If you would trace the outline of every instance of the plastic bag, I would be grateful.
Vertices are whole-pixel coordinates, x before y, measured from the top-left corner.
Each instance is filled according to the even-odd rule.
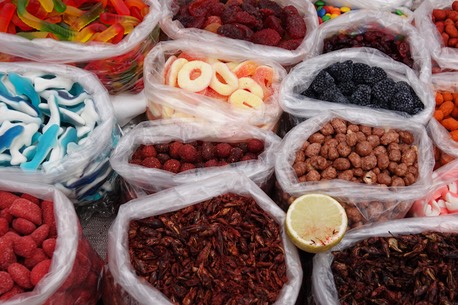
[[[309,50],[312,44],[318,25],[316,10],[310,1],[286,0],[282,0],[274,1],[282,7],[292,5],[303,15],[307,30],[305,38],[299,47],[295,50],[288,50],[276,47],[257,44],[247,41],[224,37],[206,30],[194,28],[184,28],[182,24],[177,20],[173,20],[174,15],[178,12],[179,9],[174,2],[176,0],[161,0],[161,4],[163,11],[163,16],[160,22],[161,29],[173,40],[184,38],[191,40],[194,43],[199,42],[206,46],[209,45],[213,47],[214,45],[221,46],[232,46],[234,53],[241,57],[254,56],[260,60],[275,61],[284,66],[294,65],[304,58],[308,56]]]
[[[281,109],[279,105],[279,85],[286,75],[286,71],[274,61],[260,59],[257,53],[242,54],[224,41],[216,41],[212,43],[212,47],[208,49],[207,44],[198,44],[194,41],[188,40],[178,40],[169,42],[162,42],[156,45],[148,55],[145,61],[145,91],[148,101],[149,112],[155,118],[162,118],[194,116],[200,119],[218,122],[235,121],[229,124],[248,124],[257,126],[267,129],[273,129],[277,123],[281,114]],[[198,57],[204,57],[217,58],[223,61],[239,61],[252,60],[261,65],[265,65],[273,68],[274,75],[272,84],[273,94],[265,100],[263,106],[256,109],[246,109],[234,107],[228,103],[196,93],[164,84],[164,77],[163,73],[166,60],[171,56],[178,53],[179,51],[194,54]]]
[[[348,0],[326,0],[327,5],[337,6],[342,7],[340,6],[345,6],[349,7],[353,9],[367,9],[378,10],[378,11],[382,10],[386,10],[395,9],[399,7],[406,7],[410,9],[412,6],[412,0],[393,0],[389,1],[379,0],[368,1]]]
[[[118,216],[110,228],[108,246],[108,268],[116,284],[120,286],[124,292],[130,294],[127,298],[117,289],[118,293],[105,287],[103,296],[105,304],[172,304],[160,292],[144,281],[139,279],[132,267],[130,262],[127,239],[129,222],[134,219],[138,219],[150,216],[162,214],[180,209],[212,198],[225,193],[233,193],[254,198],[258,205],[263,209],[280,224],[284,223],[285,215],[266,194],[261,191],[250,179],[243,175],[232,173],[221,175],[202,181],[183,185],[152,195],[131,201],[121,206]],[[281,237],[285,251],[286,272],[288,280],[281,290],[275,305],[285,305],[294,304],[298,295],[302,279],[302,270],[297,249],[287,238],[286,233],[282,230]],[[114,293],[118,295],[113,297]]]
[[[150,122],[143,122],[139,124],[121,138],[110,159],[110,163],[115,171],[128,182],[134,186],[150,192],[155,192],[179,185],[199,181],[223,173],[234,171],[245,174],[260,187],[266,186],[274,170],[275,155],[281,138],[271,132],[249,126],[229,125],[211,125],[190,120],[176,120],[162,120]],[[130,157],[140,144],[151,144],[168,143],[176,140],[187,142],[198,140],[220,142],[235,142],[255,138],[265,141],[265,151],[259,155],[258,160],[253,160],[234,163],[229,166],[221,167],[199,168],[190,170],[176,174],[163,170],[144,167],[139,165],[129,163]]]
[[[404,234],[416,234],[428,231],[458,233],[458,216],[441,216],[426,219],[422,218],[415,218],[396,220],[360,228],[348,232],[339,244],[326,252],[315,255],[313,261],[312,292],[314,299],[317,305],[340,305],[331,267],[333,259],[332,251],[340,251],[352,246],[359,241],[372,237],[377,237]]]
[[[154,0],[144,0],[151,7],[149,12],[135,29],[120,42],[116,44],[100,43],[78,43],[54,40],[50,38],[29,40],[23,37],[6,33],[0,33],[0,52],[25,59],[40,62],[73,64],[97,74],[110,93],[115,94],[127,91],[137,93],[143,89],[142,79],[143,67],[143,60],[147,53],[158,40],[159,31],[158,24],[162,14],[160,4]],[[18,59],[9,57],[10,60],[18,61]]]
[[[397,62],[377,50],[369,48],[355,48],[353,49],[346,49],[332,52],[311,58],[295,66],[283,81],[280,91],[280,103],[284,111],[296,116],[305,118],[320,114],[324,111],[346,109],[365,109],[378,112],[381,115],[390,115],[399,119],[426,124],[432,116],[435,105],[431,88],[420,81],[413,71],[405,65]],[[376,66],[382,68],[387,73],[388,77],[396,81],[406,81],[413,89],[424,105],[424,110],[414,115],[407,118],[402,113],[390,110],[381,109],[373,110],[373,108],[358,106],[356,105],[335,103],[313,99],[299,94],[308,88],[319,72],[334,63],[346,61],[351,60],[355,63],[364,63],[370,66]]]
[[[314,56],[322,54],[324,41],[325,39],[341,33],[356,35],[360,33],[364,33],[369,30],[378,30],[382,32],[393,33],[393,39],[398,41],[399,37],[404,38],[410,47],[410,51],[413,62],[413,69],[418,75],[420,80],[426,83],[431,82],[431,57],[425,45],[425,42],[416,29],[405,19],[386,11],[374,10],[358,10],[346,13],[333,20],[325,23],[320,26],[316,36],[316,41],[314,48],[311,52]]]
[[[450,47],[445,47],[441,36],[435,25],[432,21],[432,13],[433,9],[441,9],[450,8],[454,0],[425,0],[415,11],[414,15],[415,25],[419,32],[426,42],[426,46],[432,57],[442,69],[458,69],[458,49]]]
[[[18,182],[17,178],[22,178],[10,174],[6,179],[0,179],[0,190],[16,193],[28,194],[43,200],[53,201],[54,205],[54,216],[56,221],[57,231],[56,245],[51,264],[48,274],[36,285],[33,291],[20,294],[6,301],[1,302],[5,305],[17,305],[21,304],[36,305],[57,305],[78,304],[95,305],[101,293],[98,289],[98,283],[103,264],[102,260],[82,234],[78,218],[71,202],[57,189],[47,185]]]
[[[90,133],[84,142],[68,151],[66,156],[49,163],[36,170],[24,171],[18,166],[0,166],[0,173],[3,177],[14,175],[21,181],[32,183],[46,183],[55,185],[78,206],[85,206],[94,211],[113,213],[112,203],[109,202],[110,192],[114,191],[115,187],[114,181],[116,177],[109,164],[109,157],[117,139],[119,132],[113,114],[113,109],[106,91],[94,75],[89,72],[69,66],[49,64],[27,63],[0,63],[0,72],[33,73],[41,72],[59,76],[69,79],[73,82],[78,82],[88,93],[92,98],[98,117],[97,125]]]
[[[352,111],[334,111],[311,118],[293,128],[283,139],[276,159],[275,170],[278,185],[281,189],[280,204],[287,207],[297,197],[306,193],[323,193],[335,197],[346,209],[349,220],[351,226],[358,226],[364,223],[404,217],[414,201],[426,193],[431,182],[432,169],[433,165],[432,146],[425,129],[422,125],[400,120],[387,116],[383,116],[375,112],[350,110]],[[314,182],[299,182],[292,165],[296,157],[296,153],[307,139],[333,118],[340,118],[355,124],[361,124],[372,127],[389,128],[410,131],[414,138],[413,145],[417,146],[418,166],[418,178],[414,184],[404,187],[382,187],[378,185],[372,185],[347,181],[339,179],[325,180]]]

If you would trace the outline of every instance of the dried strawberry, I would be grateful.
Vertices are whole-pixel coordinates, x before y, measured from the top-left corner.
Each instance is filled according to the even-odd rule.
[[[255,160],[259,157],[256,154],[252,153],[246,153],[243,157],[242,155],[241,161]]]
[[[142,148],[142,154],[143,158],[152,157],[156,157],[157,153],[153,145],[147,145]]]
[[[131,159],[133,160],[134,159],[143,159],[142,148],[143,150],[144,145],[142,145],[138,147],[132,155]]]
[[[180,157],[179,152],[180,149],[183,145],[183,143],[178,141],[173,141],[169,146],[169,153],[170,157],[177,159],[181,158]]]
[[[246,142],[239,142],[241,143],[237,143],[236,142],[235,147],[239,147],[238,148],[242,149],[243,153],[246,153],[248,150],[248,146]]]
[[[214,158],[215,157],[216,149],[214,145],[210,142],[204,142],[202,146],[202,152],[201,150],[203,160],[210,160]]]
[[[273,29],[277,32],[282,36],[284,34],[284,30],[282,26],[282,21],[277,17],[273,15],[269,16],[264,20],[264,28],[269,28]]]
[[[242,9],[238,6],[226,6],[225,10],[223,12],[220,17],[224,25],[237,22],[236,21],[235,16],[237,13],[242,11]]]
[[[149,157],[147,158],[146,158],[142,161],[141,165],[149,168],[155,168],[160,169],[162,166],[160,161],[155,157]]]
[[[218,166],[225,166],[229,164],[228,162],[224,161],[219,161]]]
[[[194,164],[190,163],[183,163],[180,168],[179,172],[187,171],[188,170],[194,169],[197,167]]]
[[[259,6],[263,9],[268,9],[272,10],[274,14],[278,17],[282,16],[283,10],[280,5],[279,6],[276,2],[268,0],[260,0],[259,2]]]
[[[178,160],[174,159],[168,159],[164,164],[163,169],[170,172],[177,173],[179,172],[181,165],[181,164]]]
[[[235,147],[231,149],[230,155],[226,159],[228,163],[234,163],[240,161],[243,155],[243,153],[242,149],[238,148],[239,147]]]
[[[160,164],[164,164],[167,160],[171,159],[169,155],[164,153],[159,154],[157,155],[157,159],[162,163]]]
[[[261,8],[260,10],[259,8],[259,12],[264,20],[266,18],[269,16],[274,15],[274,11],[270,9],[266,8]]]
[[[249,152],[254,153],[261,153],[264,149],[264,142],[258,139],[251,139],[247,141],[247,144]]]
[[[156,148],[157,153],[168,153],[169,151],[169,144],[167,143],[162,143],[160,144],[154,144],[155,150]]]
[[[283,12],[288,15],[299,15],[299,13],[297,9],[295,9],[297,8],[291,5],[288,5],[283,8]]]
[[[215,3],[212,2],[209,6],[207,16],[221,16],[225,8],[224,4],[219,2]]]
[[[246,25],[250,27],[262,26],[262,21],[261,21],[254,16],[244,11],[242,11],[235,14],[235,23],[238,23]]]
[[[303,39],[291,39],[287,40],[283,40],[276,46],[282,48],[289,50],[294,50],[298,48],[301,44],[303,41]]]
[[[197,17],[201,17],[201,16],[205,17],[208,11],[208,2],[211,2],[207,0],[195,0],[190,3],[188,9],[190,15]]]
[[[281,35],[280,37],[279,33],[272,29],[263,29],[261,30],[256,32],[251,36],[251,40],[253,43],[271,46],[276,46],[279,42],[281,39]]]
[[[304,20],[300,15],[296,14],[288,14],[286,18],[286,30],[289,36],[294,39],[297,39],[305,37],[306,31],[306,25]]]
[[[229,156],[231,152],[232,147],[230,144],[226,143],[218,143],[216,146],[216,153],[219,158],[225,158]]]
[[[220,26],[217,31],[218,34],[229,38],[245,40],[247,36],[251,30],[245,26],[240,24],[225,24],[221,26]]]
[[[181,16],[183,17],[178,17],[177,20],[186,28],[202,28],[204,24],[205,20],[205,17],[203,16],[198,17],[192,16]]]
[[[184,144],[179,148],[178,153],[181,159],[185,161],[186,162],[196,162],[197,160],[197,155],[198,155],[196,147],[193,146],[189,144]]]
[[[219,162],[215,159],[210,159],[212,160],[207,160],[209,161],[205,162],[204,166],[207,167],[214,167],[219,166]]]

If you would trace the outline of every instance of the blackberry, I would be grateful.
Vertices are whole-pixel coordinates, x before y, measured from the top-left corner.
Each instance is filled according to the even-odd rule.
[[[395,92],[395,84],[396,84],[392,79],[388,78],[385,79],[374,84],[372,88],[372,93],[373,97],[380,101],[384,104],[389,104],[391,97]]]
[[[378,67],[373,67],[371,68],[372,74],[372,78],[371,83],[374,84],[383,80],[387,79],[387,75],[385,71],[382,68]]]
[[[414,111],[416,104],[415,100],[410,91],[406,90],[399,90],[392,96],[391,100],[391,104],[390,105],[392,110],[409,113],[410,114]]]
[[[348,100],[340,91],[336,90],[325,90],[319,97],[319,99],[325,101],[343,104],[348,104],[349,102]]]
[[[371,104],[371,90],[370,86],[366,85],[358,85],[358,86],[351,96],[350,98],[350,102],[357,105],[364,106]]]
[[[390,109],[390,102],[385,100],[381,100],[377,98],[372,94],[371,105],[373,105],[373,108],[388,109]]]
[[[413,109],[409,109],[410,112],[408,112],[409,114],[414,115],[424,110],[424,105],[419,98],[415,95],[414,96],[414,104]]]
[[[314,90],[310,87],[308,88],[304,91],[300,93],[301,95],[311,98],[317,98],[317,95]]]
[[[347,96],[350,96],[356,89],[356,85],[351,81],[347,81],[345,82],[341,82],[337,84],[337,88],[339,89],[341,93]]]
[[[407,82],[403,81],[400,81],[396,83],[394,87],[395,92],[402,91],[411,91],[411,87]]]
[[[335,87],[334,79],[332,77],[327,71],[323,70],[318,73],[318,74],[312,82],[310,86],[316,93],[322,93],[325,91]]]
[[[330,75],[334,78],[336,82],[344,82],[351,81],[351,80],[353,76],[353,63],[350,59],[346,61],[341,63],[342,62],[337,62],[333,64],[326,69]]]
[[[355,83],[359,84],[363,84],[370,83],[372,79],[372,71],[370,66],[366,64],[362,63],[354,63],[353,66],[353,74],[352,79]]]

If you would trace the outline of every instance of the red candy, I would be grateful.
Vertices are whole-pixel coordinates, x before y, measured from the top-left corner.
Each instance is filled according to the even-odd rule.
[[[44,240],[42,244],[42,248],[46,255],[51,259],[54,252],[56,244],[56,240],[55,238],[52,238]]]
[[[34,231],[30,234],[30,235],[37,245],[37,246],[41,246],[44,240],[48,237],[50,229],[49,225],[45,224],[43,224],[43,225],[39,227]]]
[[[45,260],[49,258],[46,254],[42,248],[37,248],[30,257],[26,258],[24,261],[24,266],[30,269],[32,268],[40,262]]]
[[[8,268],[8,272],[11,277],[16,284],[21,287],[26,289],[30,289],[34,287],[31,283],[30,276],[30,272],[24,265],[17,263],[12,263]]]
[[[7,292],[13,288],[14,284],[14,282],[9,273],[8,273],[4,271],[0,271],[0,294]]]
[[[26,199],[20,198],[13,202],[9,209],[10,214],[16,217],[21,217],[26,219],[40,226],[42,222],[42,211],[38,205]]]
[[[17,261],[16,256],[13,249],[13,241],[9,239],[4,237],[0,237],[0,270],[6,270],[11,263],[15,263]]]
[[[11,193],[3,191],[0,191],[0,209],[2,209],[9,208],[15,200],[19,198],[19,197]]]
[[[32,237],[28,236],[24,236],[17,239],[14,243],[13,248],[16,255],[27,258],[32,256],[37,246],[36,242],[34,241]]]
[[[51,237],[57,237],[57,232],[55,219],[53,202],[47,201],[43,201],[41,204],[43,216],[43,223],[49,225],[50,238]]]
[[[36,229],[36,225],[30,221],[26,219],[22,218],[17,218],[12,221],[12,226],[19,234],[26,235],[31,234]]]
[[[51,263],[51,262],[52,261],[49,259],[42,261],[35,265],[30,273],[30,280],[33,286],[37,285],[40,280],[48,273]]]

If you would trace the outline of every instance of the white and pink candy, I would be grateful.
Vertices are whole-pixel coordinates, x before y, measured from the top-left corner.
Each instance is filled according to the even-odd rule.
[[[413,205],[410,211],[410,214],[415,217],[432,216],[436,216],[450,214],[454,214],[458,213],[458,179],[457,181],[450,183],[439,188],[435,191],[430,200],[426,202],[423,200],[417,200]]]

